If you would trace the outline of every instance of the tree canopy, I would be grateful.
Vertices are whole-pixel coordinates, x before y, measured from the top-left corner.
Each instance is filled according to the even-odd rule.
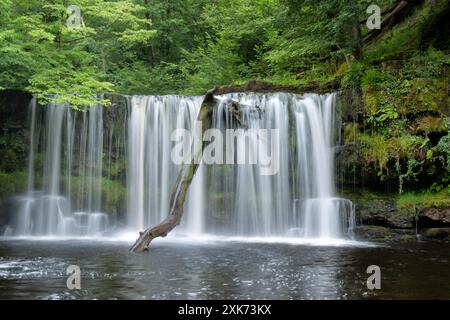
[[[365,11],[372,1],[366,0],[335,0],[331,1],[299,0],[78,0],[71,1],[63,0],[3,0],[0,5],[0,88],[21,89],[40,95],[43,101],[57,99],[78,108],[98,102],[97,93],[114,92],[125,94],[201,94],[215,85],[238,83],[253,79],[261,79],[286,84],[312,81],[325,81],[335,78],[342,63],[352,58],[359,58],[358,48],[361,35],[368,32],[363,21],[370,15]],[[81,18],[79,27],[69,26],[73,12],[67,9],[74,5],[80,8]],[[383,10],[394,4],[395,0],[382,0],[377,3]]]

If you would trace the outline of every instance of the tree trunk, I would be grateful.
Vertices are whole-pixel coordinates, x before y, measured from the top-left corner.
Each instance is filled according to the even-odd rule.
[[[369,31],[362,40],[363,44],[368,44],[374,41],[379,38],[382,34],[391,29],[396,25],[404,20],[415,7],[421,4],[424,0],[402,0],[397,2],[391,7],[383,13],[381,24],[381,30],[376,29]]]
[[[354,57],[356,60],[360,60],[362,58],[363,54],[362,48],[361,31],[358,15],[356,13],[355,15],[352,19],[351,24],[352,22],[352,33],[351,37],[352,41],[352,53]],[[358,8],[356,5],[354,0],[351,0],[349,6],[356,12],[358,12]]]
[[[150,64],[151,68],[154,68],[154,57],[152,40],[149,40],[148,49],[147,47],[148,55],[148,60]],[[153,14],[149,8],[148,3],[149,5],[149,0],[145,0],[145,2],[144,2],[147,9],[147,11],[145,15],[148,20],[152,23],[153,23],[153,18],[154,18]],[[148,25],[146,30],[150,30],[152,26]]]
[[[199,166],[200,158],[201,160],[203,149],[211,142],[207,141],[203,141],[202,150],[196,150],[191,159],[190,164],[184,164],[179,175],[171,195],[170,202],[171,207],[168,217],[162,222],[154,227],[150,227],[140,234],[134,245],[129,250],[133,252],[142,252],[148,249],[150,242],[155,238],[160,237],[164,237],[174,228],[180,224],[183,212],[184,201],[191,183]],[[197,120],[201,123],[203,131],[211,127],[213,110],[216,104],[214,96],[217,90],[217,87],[207,92],[202,103]]]
[[[359,23],[356,23],[353,28],[352,32],[353,40],[353,56],[354,56],[356,60],[360,60],[362,58],[363,54],[361,36],[361,29]]]

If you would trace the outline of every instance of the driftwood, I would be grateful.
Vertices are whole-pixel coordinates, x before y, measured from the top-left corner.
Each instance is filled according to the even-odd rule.
[[[199,160],[202,155],[202,151],[209,143],[209,141],[203,141],[203,145],[201,150],[196,150],[189,164],[184,164],[178,177],[171,195],[170,204],[170,211],[166,219],[158,225],[151,227],[140,233],[139,237],[130,249],[133,252],[142,252],[147,250],[149,245],[152,240],[158,237],[164,237],[174,228],[180,224],[183,213],[183,205],[190,185],[199,166]],[[219,89],[215,88],[207,92],[202,103],[197,120],[201,123],[203,131],[210,128],[212,124],[212,118],[213,110],[216,104],[214,96]]]

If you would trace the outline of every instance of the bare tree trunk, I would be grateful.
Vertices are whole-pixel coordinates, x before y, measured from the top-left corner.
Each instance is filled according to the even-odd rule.
[[[351,37],[352,41],[352,53],[354,57],[356,60],[360,60],[362,58],[363,54],[362,45],[361,34],[361,30],[358,16],[356,13],[351,22],[352,26],[352,33]],[[350,0],[349,6],[356,12],[358,12],[357,7],[354,0]]]
[[[183,213],[183,205],[190,185],[194,177],[199,165],[203,150],[210,142],[208,141],[203,141],[203,145],[201,150],[196,150],[191,159],[190,164],[184,164],[175,185],[175,188],[172,192],[170,202],[171,207],[168,217],[162,222],[154,227],[150,227],[140,234],[134,245],[129,250],[133,252],[142,252],[148,249],[150,242],[155,238],[160,237],[164,237],[174,228],[180,224]],[[197,120],[202,124],[202,130],[206,130],[211,127],[213,110],[216,104],[214,97],[217,87],[207,92],[202,103]]]
[[[150,64],[151,68],[154,68],[154,57],[152,40],[149,40],[148,49],[147,48],[148,54],[148,60]],[[147,9],[147,11],[145,15],[148,20],[152,23],[153,23],[153,20],[154,16],[149,7],[149,0],[145,0],[144,3]],[[147,30],[150,30],[152,26],[148,25],[147,25]]]
[[[361,60],[361,59],[363,55],[362,45],[361,34],[361,30],[360,26],[358,22],[356,22],[356,23],[353,27],[352,33],[353,39],[353,56],[354,56],[356,60]]]
[[[401,0],[397,2],[390,8],[383,13],[381,24],[382,27],[381,30],[375,29],[368,32],[362,40],[363,44],[368,44],[374,41],[380,37],[383,33],[391,29],[396,25],[404,20],[416,6],[420,5],[424,0]]]

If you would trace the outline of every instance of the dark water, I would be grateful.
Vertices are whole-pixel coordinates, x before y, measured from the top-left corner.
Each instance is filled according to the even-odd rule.
[[[360,299],[383,298],[402,299],[431,298],[450,299],[450,245],[420,243],[412,244],[393,244],[375,247],[360,247],[350,246],[332,247],[266,243],[221,242],[205,243],[178,242],[161,240],[153,244],[150,252],[142,254],[128,254],[129,243],[86,240],[33,241],[29,240],[0,240],[0,299],[207,299]],[[66,267],[73,264],[81,266],[81,290],[68,290],[66,284]],[[370,265],[378,265],[381,269],[381,290],[371,291],[366,288],[366,268]]]

